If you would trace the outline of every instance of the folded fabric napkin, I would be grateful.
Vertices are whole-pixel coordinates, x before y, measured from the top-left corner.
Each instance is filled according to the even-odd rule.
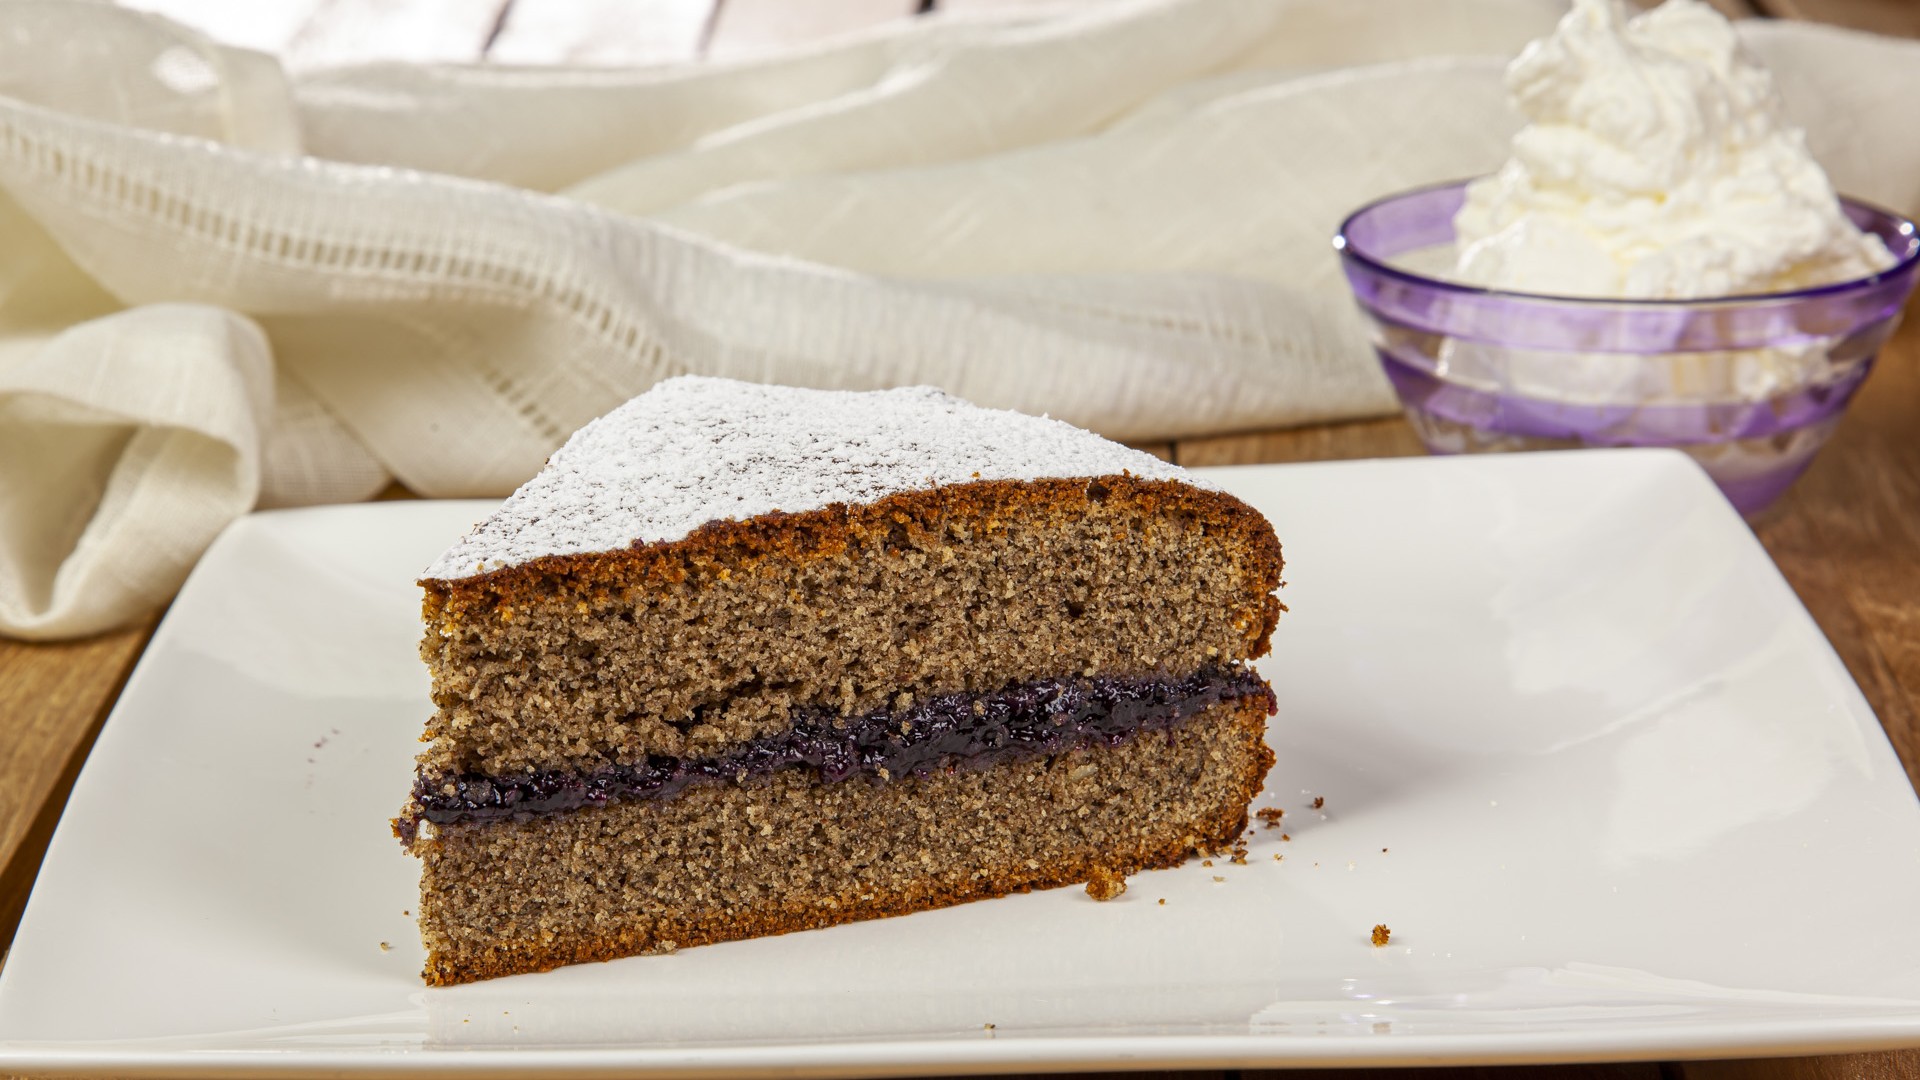
[[[103,4],[10,0],[0,5],[0,633],[32,638],[85,635],[164,603],[220,528],[251,508],[366,499],[396,477],[424,496],[503,495],[531,474],[570,431],[665,376],[693,372],[833,388],[933,383],[980,403],[1052,414],[1121,439],[1167,438],[1381,414],[1394,404],[1368,353],[1327,241],[1344,213],[1377,195],[1496,167],[1516,124],[1502,100],[1503,62],[1560,15],[1551,0],[1123,0],[1041,17],[925,19],[755,62],[613,70],[373,65],[289,78],[271,57],[217,45],[187,28]],[[1906,112],[1920,96],[1920,45],[1798,24],[1744,26],[1841,190],[1910,212],[1920,209],[1920,145]]]

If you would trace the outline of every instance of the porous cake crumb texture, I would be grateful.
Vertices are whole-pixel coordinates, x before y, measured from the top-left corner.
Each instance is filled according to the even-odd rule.
[[[1175,864],[1193,850],[1219,850],[1236,838],[1272,758],[1263,741],[1267,702],[1245,700],[1216,707],[1187,725],[1110,747],[1083,748],[1048,758],[891,783],[823,783],[809,772],[778,773],[763,784],[700,786],[671,801],[627,803],[523,823],[444,827],[413,845],[424,861],[422,926],[429,952],[427,981],[445,984],[904,913],[1012,892],[1077,884]]]
[[[433,673],[436,705],[422,766],[429,773],[593,768],[655,756],[709,756],[788,726],[793,706],[820,706],[851,715],[944,692],[988,692],[1025,680],[1080,673],[1188,675],[1204,665],[1232,663],[1262,654],[1278,611],[1279,550],[1264,519],[1236,499],[1170,482],[1110,477],[1028,483],[980,482],[886,499],[877,504],[718,525],[664,548],[550,560],[461,582],[428,582],[423,656]]]

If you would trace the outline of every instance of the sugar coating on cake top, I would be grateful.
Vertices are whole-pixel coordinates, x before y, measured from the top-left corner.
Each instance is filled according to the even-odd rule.
[[[973,481],[1095,477],[1127,473],[1147,479],[1172,479],[1212,489],[1178,467],[1060,421],[976,406],[928,386],[869,392],[812,390],[685,375],[666,381],[578,430],[549,460],[545,468],[423,572],[427,580],[457,580],[550,556],[595,553],[682,539],[715,520],[743,520],[775,511],[801,513],[840,503],[868,503],[893,494]]]

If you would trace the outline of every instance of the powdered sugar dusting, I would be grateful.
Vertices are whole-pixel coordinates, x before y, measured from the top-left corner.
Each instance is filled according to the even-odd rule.
[[[548,556],[600,552],[681,539],[711,520],[742,520],[773,511],[803,512],[841,503],[867,503],[894,493],[982,480],[1098,477],[1126,472],[1149,479],[1174,479],[1209,488],[1176,466],[1056,420],[977,407],[928,386],[873,392],[822,391],[687,376],[668,380],[582,428],[495,513],[425,570],[426,579],[455,580]]]

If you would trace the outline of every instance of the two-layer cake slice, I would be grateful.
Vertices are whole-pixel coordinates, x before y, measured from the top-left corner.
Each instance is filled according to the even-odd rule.
[[[395,829],[424,864],[420,913],[429,982],[443,984],[902,913],[1174,863],[1233,842],[1272,759],[1262,738],[1273,695],[1246,662],[1264,653],[1279,610],[1280,546],[1260,513],[1169,464],[1056,421],[975,407],[936,391],[824,392],[688,377],[667,382],[579,431],[532,481],[425,572],[425,644],[435,700],[414,792]]]

